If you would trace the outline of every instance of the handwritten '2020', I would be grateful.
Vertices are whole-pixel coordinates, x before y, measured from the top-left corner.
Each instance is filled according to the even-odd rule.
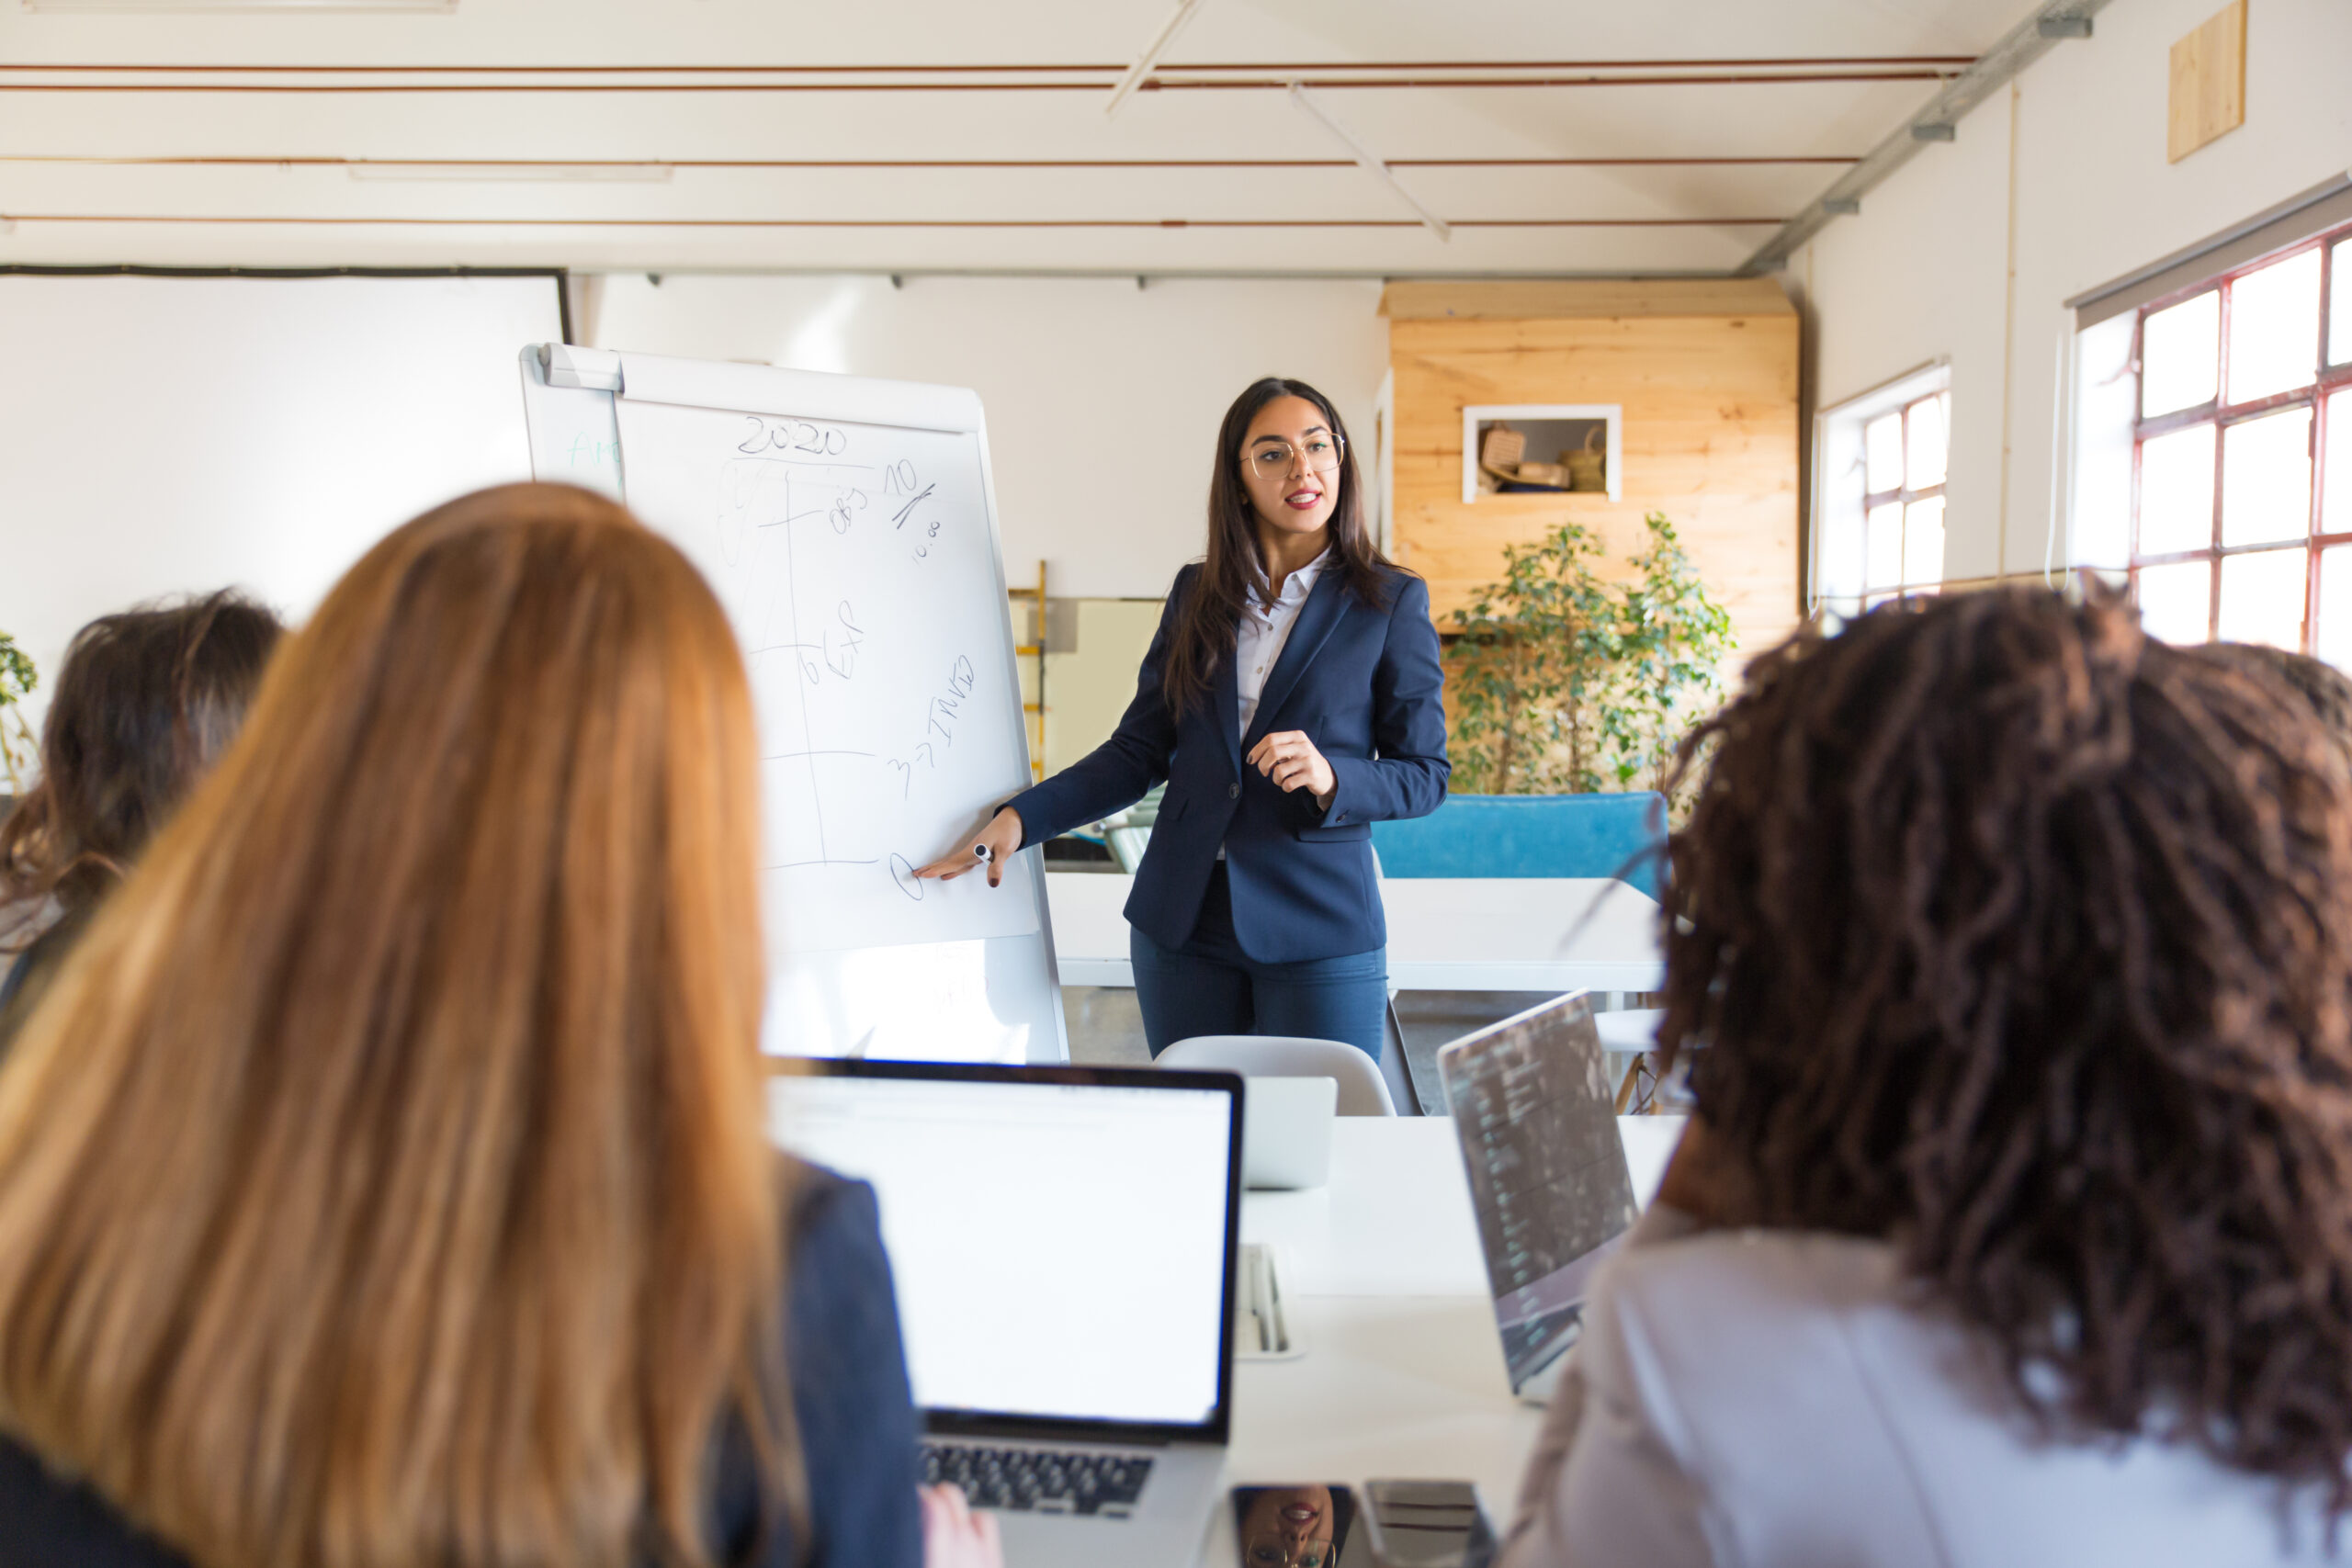
[[[880,465],[880,492],[893,503],[888,509],[893,532],[910,540],[912,558],[928,559],[944,524],[932,508],[937,484],[924,484],[913,461],[900,458]],[[805,421],[743,415],[751,429],[735,450],[754,457],[775,452],[807,454],[820,459],[850,455],[850,434],[839,427]],[[825,513],[836,535],[847,534],[871,502],[865,487],[842,484]],[[819,464],[846,471],[873,472],[873,464]]]

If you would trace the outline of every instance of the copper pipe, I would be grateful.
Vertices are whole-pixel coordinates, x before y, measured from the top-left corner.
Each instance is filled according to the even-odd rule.
[[[907,64],[268,64],[10,62],[0,69],[20,73],[288,74],[725,74],[729,75],[1076,73],[1119,75],[1126,64],[1035,63]],[[1966,68],[1973,56],[1860,56],[1609,61],[1481,61],[1161,63],[1153,74],[1261,73],[1282,76],[1321,72],[1411,71],[1416,72],[1479,71],[1505,72],[1813,69],[1884,67]]]
[[[820,159],[800,160],[712,159],[355,158],[335,156],[22,154],[0,153],[0,164],[142,166],[268,166],[380,168],[425,167],[485,168],[650,168],[729,170],[852,169],[1231,169],[1357,168],[1351,159],[1050,159],[888,160]],[[1851,156],[1803,155],[1792,156],[1403,158],[1387,160],[1392,167],[1535,167],[1842,165],[1857,161]]]
[[[217,224],[221,225],[544,227],[812,229],[1420,229],[1417,220],[973,220],[496,218],[35,214],[11,211],[5,216],[18,223]],[[1453,220],[1451,227],[1470,229],[1776,226],[1785,220],[1772,217],[1630,219],[1626,218]]]
[[[828,82],[381,83],[198,83],[175,82],[0,82],[0,93],[210,94],[287,95],[800,93],[1102,92],[1105,85],[1094,82]],[[1929,70],[1894,70],[1791,73],[1592,75],[1509,78],[1482,77],[1302,78],[1319,89],[1468,89],[1859,84],[1949,80],[1949,73]],[[1291,78],[1255,80],[1170,80],[1155,75],[1137,91],[1215,91],[1287,90]]]

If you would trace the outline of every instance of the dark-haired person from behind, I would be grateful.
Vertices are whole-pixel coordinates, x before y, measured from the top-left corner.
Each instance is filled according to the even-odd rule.
[[[1169,786],[1126,907],[1136,994],[1151,1054],[1193,1035],[1253,1033],[1334,1038],[1380,1055],[1386,1007],[1385,929],[1369,835],[1372,821],[1424,816],[1442,803],[1448,774],[1439,646],[1425,582],[1382,558],[1367,529],[1363,484],[1337,408],[1305,382],[1268,378],[1247,388],[1224,416],[1211,474],[1206,558],[1178,573],[1130,705],[1111,739],[1082,761],[1012,799],[972,842],[958,845],[919,874],[950,878],[986,865],[993,886],[1009,854],[1129,807],[1164,779]]]
[[[181,603],[146,606],[99,618],[83,628],[69,645],[42,729],[40,780],[0,825],[0,1053],[6,1045],[45,982],[152,836],[234,737],[283,628],[274,613],[231,590]]]
[[[2341,1562],[2352,1545],[2352,784],[2307,704],[2283,685],[2145,637],[2128,605],[2006,589],[1874,611],[1829,639],[1805,634],[1758,660],[1745,690],[1685,748],[1714,742],[1688,823],[1668,842],[1665,1049],[1693,1045],[1697,1110],[1657,1201],[1599,1276],[1502,1559],[1506,1566],[2081,1568]]]

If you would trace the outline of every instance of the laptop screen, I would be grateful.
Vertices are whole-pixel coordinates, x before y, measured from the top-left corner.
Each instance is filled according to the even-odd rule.
[[[1215,1077],[1140,1071],[831,1063],[773,1085],[772,1122],[780,1142],[801,1156],[876,1187],[916,1404],[933,1414],[1221,1428],[1238,1100]]]
[[[1583,1299],[1599,1264],[1635,1218],[1635,1207],[1603,1053],[1587,994],[1578,991],[1443,1046],[1438,1063],[1464,1158],[1510,1383],[1516,1393],[1564,1351],[1578,1331]]]

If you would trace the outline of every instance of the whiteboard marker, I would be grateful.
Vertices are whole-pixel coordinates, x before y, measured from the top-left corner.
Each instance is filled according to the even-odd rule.
[[[975,845],[972,852],[975,857],[983,863],[990,862],[993,858],[992,851],[989,845],[983,843]]]

